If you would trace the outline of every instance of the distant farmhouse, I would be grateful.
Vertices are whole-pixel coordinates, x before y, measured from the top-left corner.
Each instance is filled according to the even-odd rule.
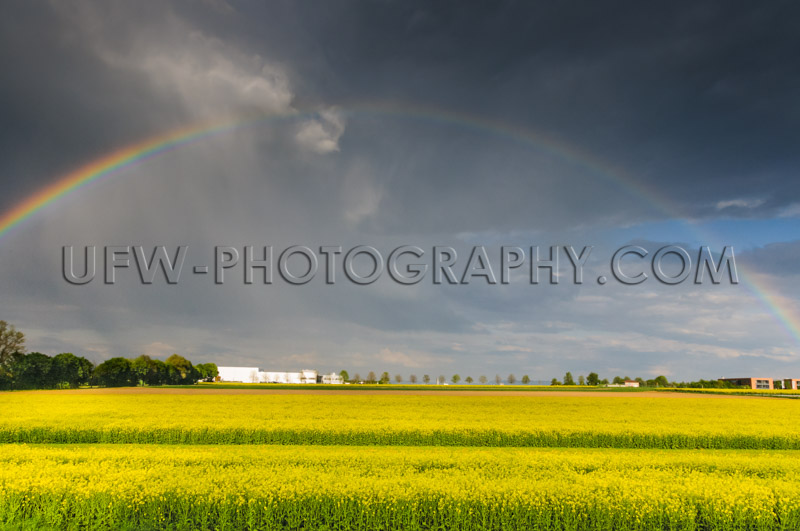
[[[304,369],[298,372],[284,372],[262,371],[257,367],[218,367],[218,382],[264,383],[299,384],[343,384],[344,382],[341,376],[335,373],[321,375],[315,370]]]
[[[607,388],[608,387],[638,387],[640,386],[639,382],[638,382],[634,380],[624,380],[624,382],[620,384],[608,384]]]

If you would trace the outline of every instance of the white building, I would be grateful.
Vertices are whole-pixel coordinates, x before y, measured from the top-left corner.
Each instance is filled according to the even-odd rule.
[[[259,370],[257,367],[224,367],[220,366],[218,369],[218,374],[220,381],[225,382],[255,383],[260,381]]]
[[[607,387],[640,387],[639,382],[632,380],[624,380],[624,383],[620,384],[608,384]]]
[[[299,372],[285,372],[263,371],[256,367],[218,367],[219,375],[219,381],[224,382],[263,383],[294,384],[316,384],[318,381],[318,375],[316,370],[305,369]],[[334,383],[343,383],[340,381]]]
[[[321,376],[321,383],[326,384],[343,384],[344,382],[343,378],[338,374],[334,373],[326,374]]]
[[[261,371],[259,373],[259,382],[266,383],[295,384],[301,384],[301,373],[297,372],[283,372]]]

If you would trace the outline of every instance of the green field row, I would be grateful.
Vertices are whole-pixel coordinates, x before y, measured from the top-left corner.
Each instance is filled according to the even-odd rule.
[[[800,433],[794,428],[800,415],[800,403],[792,400],[703,397],[688,395],[656,397],[619,396],[601,398],[556,396],[372,395],[357,393],[341,395],[219,394],[73,394],[32,392],[1,395],[0,442],[57,443],[268,444],[543,447],[690,448],[741,449],[800,449]]]
[[[56,446],[4,445],[0,454],[0,525],[13,526],[108,529],[137,528],[212,529],[386,529],[534,529],[538,528],[631,530],[648,529],[800,529],[800,460],[794,452],[519,449],[355,447],[195,446]]]

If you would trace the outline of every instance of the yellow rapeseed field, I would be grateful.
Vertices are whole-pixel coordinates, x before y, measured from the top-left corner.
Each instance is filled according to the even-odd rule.
[[[5,445],[0,456],[0,522],[40,519],[54,525],[108,528],[168,525],[181,529],[226,528],[376,528],[529,529],[544,525],[570,529],[800,529],[800,461],[794,452],[761,451],[641,450],[259,446],[102,445]]]
[[[328,529],[400,529],[729,530],[800,530],[800,434],[796,429],[800,404],[797,400],[693,395],[581,394],[482,396],[445,392],[433,394],[366,394],[358,392],[291,394],[243,394],[159,389],[147,390],[0,393],[0,529]]]
[[[437,395],[367,395],[346,392],[340,395],[222,394],[112,394],[8,393],[0,395],[0,442],[42,442],[251,443],[503,446],[555,446],[653,448],[755,448],[800,449],[800,432],[794,428],[800,415],[800,401],[789,399],[732,398],[684,395],[657,397],[631,397],[623,395],[612,398],[561,396],[462,396],[456,393]]]

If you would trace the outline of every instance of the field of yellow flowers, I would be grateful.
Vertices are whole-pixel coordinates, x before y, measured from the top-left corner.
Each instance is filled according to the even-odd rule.
[[[23,521],[73,528],[150,528],[168,525],[178,529],[317,529],[534,529],[538,527],[565,529],[800,529],[800,462],[792,452],[581,449],[454,448],[301,446],[7,445],[0,456],[0,521],[8,524]]]
[[[796,428],[800,403],[790,399],[725,398],[688,395],[656,397],[494,396],[432,395],[296,394],[198,394],[138,393],[122,391],[112,394],[37,392],[0,394],[0,529],[472,529],[657,530],[800,529],[800,447]]]
[[[135,394],[70,394],[31,392],[0,395],[0,442],[49,443],[262,444],[287,444],[449,446],[782,449],[800,449],[800,432],[795,427],[800,416],[800,401],[789,399],[709,397],[689,394],[640,397],[620,394],[615,397],[580,396],[463,396],[457,393],[438,393],[434,395],[397,394],[384,396],[359,393],[317,394]]]

